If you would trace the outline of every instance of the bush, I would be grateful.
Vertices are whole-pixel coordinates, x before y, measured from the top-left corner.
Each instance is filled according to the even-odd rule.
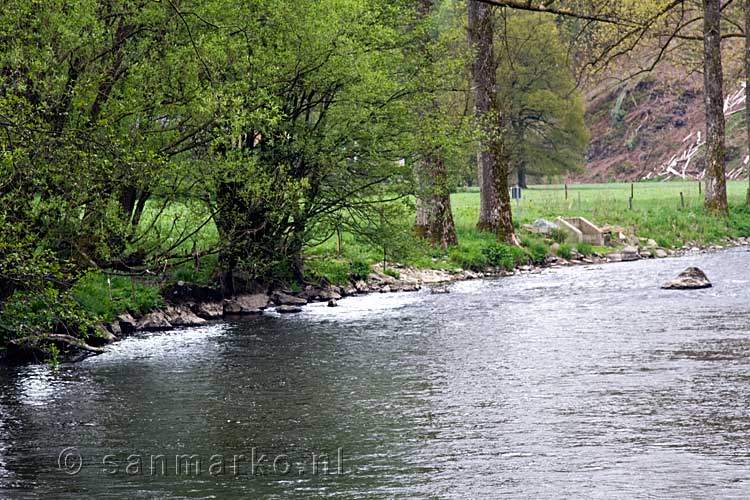
[[[529,263],[530,259],[528,254],[523,248],[515,246],[511,246],[510,249],[513,256],[513,259],[516,266],[522,265],[526,265]]]
[[[515,267],[515,263],[513,255],[509,246],[497,243],[482,249],[482,252],[487,259],[487,262],[492,266],[505,268],[506,270],[510,270]]]
[[[587,243],[578,243],[576,246],[576,250],[581,254],[585,256],[589,256],[593,254],[594,253],[593,246]]]
[[[474,271],[483,271],[488,265],[488,259],[481,250],[471,247],[466,247],[452,250],[450,256],[452,261],[462,268]]]
[[[383,272],[384,274],[392,277],[396,279],[400,279],[400,273],[394,269],[386,268]]]
[[[568,237],[567,233],[558,228],[556,229],[552,229],[549,234],[553,241],[557,242],[557,243],[561,244],[566,242]]]
[[[507,245],[499,243],[495,243],[483,249],[482,251],[490,265],[497,267],[501,267],[507,270],[513,270],[516,266],[528,263],[529,258],[525,251],[521,248]]]
[[[522,242],[531,261],[535,264],[543,264],[549,252],[549,247],[543,242],[534,239],[524,238]]]
[[[46,335],[52,333],[64,333],[80,339],[86,339],[91,331],[95,331],[94,323],[98,319],[93,317],[77,303],[68,292],[49,287],[42,290],[28,291],[17,291],[3,304],[3,308],[0,312],[0,352],[4,349],[5,344],[14,339],[26,339],[41,350],[41,356],[53,365],[57,365],[59,352],[55,345],[42,341]]]
[[[356,280],[366,280],[369,276],[372,271],[371,267],[369,263],[363,260],[353,260],[349,265],[349,273],[352,278]]]
[[[568,244],[560,244],[557,253],[558,256],[568,260],[572,258],[572,247]]]

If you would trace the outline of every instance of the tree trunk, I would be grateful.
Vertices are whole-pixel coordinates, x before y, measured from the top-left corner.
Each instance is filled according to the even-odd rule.
[[[526,165],[524,161],[519,161],[517,168],[517,185],[525,190],[527,187],[527,178]]]
[[[476,53],[472,66],[473,85],[475,89],[475,114],[482,127],[484,137],[477,157],[480,192],[480,213],[477,228],[482,231],[495,232],[500,240],[512,243],[517,243],[512,222],[512,211],[508,189],[508,178],[510,158],[504,143],[503,135],[504,123],[496,100],[496,76],[497,66],[493,51],[494,21],[492,7],[476,0],[468,0],[469,23],[468,28],[470,42]]]
[[[429,154],[415,166],[415,172],[418,188],[416,204],[416,214],[415,231],[417,235],[445,249],[458,243],[451,207],[450,194],[448,187],[448,176],[445,163],[440,153]]]
[[[745,16],[745,49],[744,56],[745,96],[746,100],[745,105],[745,118],[747,145],[748,162],[747,164],[749,185],[748,186],[746,203],[750,207],[750,0],[745,0],[744,14]]]
[[[720,0],[703,0],[704,18],[704,76],[706,119],[706,162],[705,207],[715,215],[728,215],[725,162],[725,129],[722,60],[721,62]]]
[[[427,240],[434,245],[439,245],[445,249],[458,243],[452,212],[451,205],[448,175],[444,159],[439,149],[430,148],[423,160],[417,163],[414,170],[415,178],[417,184],[415,232],[418,236]],[[433,7],[434,0],[420,0],[419,9],[420,16],[424,19],[428,17]],[[433,99],[429,112],[433,117],[437,115],[439,110],[439,103]],[[429,56],[429,49],[426,45],[423,51]],[[425,39],[425,44],[430,43]]]
[[[498,226],[499,213],[497,205],[497,196],[492,177],[491,143],[495,132],[492,119],[490,115],[494,98],[496,83],[496,65],[493,52],[493,30],[492,7],[473,0],[468,0],[468,27],[470,43],[476,52],[472,66],[473,85],[475,89],[475,113],[485,135],[477,155],[478,180],[480,188],[480,208],[479,221],[477,226],[479,230],[494,232]]]
[[[498,240],[513,245],[520,245],[514,229],[512,218],[512,208],[508,182],[510,171],[511,158],[505,142],[500,134],[506,129],[498,118],[498,126],[494,136],[490,141],[490,158],[492,167],[491,172],[493,188],[496,198],[497,207],[495,211],[497,218],[495,232]],[[497,106],[497,101],[493,98],[491,114],[497,118],[502,116]]]

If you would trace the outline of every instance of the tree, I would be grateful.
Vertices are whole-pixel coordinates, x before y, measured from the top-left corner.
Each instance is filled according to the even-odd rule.
[[[706,166],[705,207],[717,215],[728,215],[726,184],[725,153],[725,123],[724,112],[723,75],[721,55],[721,0],[703,0],[704,74],[704,87],[706,115]]]
[[[726,190],[725,143],[725,128],[723,110],[723,75],[721,59],[721,20],[722,10],[733,2],[722,5],[721,0],[703,0],[700,13],[694,16],[686,0],[668,0],[613,2],[602,1],[579,3],[509,0],[475,0],[490,5],[539,12],[546,12],[585,20],[613,27],[604,39],[603,48],[591,63],[605,66],[614,59],[626,53],[651,35],[662,44],[649,69],[654,67],[675,40],[702,40],[704,44],[703,55],[704,87],[706,111],[706,174],[705,207],[715,215],[728,215]],[[702,16],[703,22],[702,34],[694,35],[690,30]],[[673,26],[665,32],[661,25],[668,21]]]
[[[211,204],[222,243],[220,257],[225,293],[231,295],[270,277],[290,281],[304,281],[303,249],[308,242],[322,234],[331,234],[344,214],[350,228],[380,215],[372,207],[383,201],[405,197],[410,174],[397,160],[412,156],[407,145],[411,142],[408,112],[416,88],[414,67],[404,51],[414,36],[405,26],[412,18],[409,10],[395,2],[385,6],[374,2],[328,0],[310,3],[257,1],[255,5],[238,2],[228,9],[226,1],[213,2],[201,12],[200,18],[206,20],[204,42],[208,65],[216,64],[215,77],[223,92],[216,98],[221,114],[210,156],[215,160],[205,166],[206,184],[212,187]]]
[[[747,158],[748,180],[749,184],[746,199],[746,204],[750,207],[750,0],[745,0],[743,12],[744,14],[744,57],[743,64],[744,68],[745,98],[745,122],[747,142]]]
[[[519,12],[503,9],[496,41],[500,58],[497,76],[500,106],[509,118],[510,126],[507,136],[518,185],[527,188],[527,173],[534,175],[553,175],[579,169],[584,162],[584,154],[588,139],[588,134],[584,121],[584,110],[581,96],[577,90],[572,71],[566,64],[567,56],[562,47],[557,25],[551,17],[536,13]]]
[[[480,150],[477,156],[478,176],[480,187],[480,213],[477,228],[483,231],[495,232],[499,240],[517,244],[512,219],[512,211],[508,189],[508,178],[510,158],[502,131],[507,128],[507,117],[503,116],[498,108],[496,81],[497,63],[494,52],[494,8],[476,0],[468,0],[468,22],[469,40],[475,52],[472,68],[472,75],[475,94],[475,113],[483,134]]]
[[[422,146],[421,157],[415,162],[416,204],[415,233],[420,237],[445,249],[458,243],[451,207],[449,178],[443,146],[437,135],[433,133],[445,115],[441,109],[435,84],[431,84],[432,90],[428,92],[428,99],[417,112],[422,126],[427,125],[427,132],[420,141]],[[430,77],[441,77],[434,72],[438,68],[434,52],[438,47],[433,38],[439,35],[433,25],[435,21],[429,17],[435,7],[433,0],[421,0],[418,9],[425,31],[422,37],[420,50],[423,55]]]

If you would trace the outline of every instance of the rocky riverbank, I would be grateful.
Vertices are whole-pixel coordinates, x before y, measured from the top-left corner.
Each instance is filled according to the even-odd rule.
[[[296,292],[290,289],[284,289],[239,295],[230,299],[222,298],[219,289],[179,282],[163,291],[163,295],[168,304],[164,309],[154,311],[140,318],[135,318],[128,314],[121,315],[115,323],[105,328],[113,335],[119,337],[141,331],[155,331],[183,327],[201,326],[209,321],[248,315],[257,315],[269,311],[287,314],[300,312],[305,304],[317,302],[327,302],[329,307],[337,307],[337,301],[345,297],[374,293],[413,292],[426,287],[442,291],[445,285],[457,281],[494,277],[505,277],[541,273],[544,269],[567,266],[600,264],[662,258],[715,251],[733,247],[750,245],[750,238],[740,238],[724,246],[716,245],[705,247],[690,245],[674,250],[659,249],[652,240],[646,240],[639,246],[629,245],[606,254],[594,254],[585,256],[574,251],[570,259],[561,258],[551,253],[542,264],[520,266],[513,270],[489,268],[481,272],[458,269],[423,269],[395,264],[388,266],[389,273],[384,272],[382,264],[376,264],[367,279],[354,279],[345,286],[329,285],[321,286],[307,285],[303,290]]]
[[[346,297],[374,293],[413,292],[429,286],[435,293],[448,293],[447,284],[458,281],[494,277],[503,277],[541,273],[544,269],[566,266],[601,264],[711,252],[733,247],[750,245],[750,238],[740,238],[723,245],[701,246],[689,244],[675,250],[659,248],[653,240],[642,240],[604,254],[596,253],[586,256],[573,251],[569,260],[555,255],[555,244],[543,263],[535,265],[522,265],[513,270],[489,268],[481,272],[458,269],[423,269],[393,263],[385,273],[382,264],[375,265],[367,279],[353,279],[344,286],[330,285],[308,285],[298,292],[288,288],[259,291],[225,299],[217,288],[180,282],[170,285],[162,291],[166,306],[137,318],[128,313],[123,313],[111,324],[98,326],[96,331],[84,341],[69,335],[53,334],[31,341],[27,340],[10,346],[6,357],[27,360],[44,359],[44,343],[52,343],[72,361],[105,352],[106,345],[139,332],[149,332],[201,326],[209,322],[245,316],[260,315],[267,311],[275,311],[281,314],[294,314],[302,311],[303,306],[316,302],[326,302],[329,307],[336,307],[339,300]]]

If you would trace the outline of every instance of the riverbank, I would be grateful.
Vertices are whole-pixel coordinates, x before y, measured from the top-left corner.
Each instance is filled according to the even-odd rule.
[[[430,247],[410,234],[411,215],[393,224],[404,227],[380,246],[344,232],[304,251],[305,275],[302,285],[280,276],[268,280],[274,284],[251,288],[254,292],[226,302],[216,288],[218,263],[214,254],[171,267],[166,266],[158,273],[140,277],[120,276],[102,269],[85,275],[69,289],[74,302],[66,316],[88,318],[85,324],[71,328],[54,322],[59,314],[45,314],[46,306],[18,302],[19,317],[35,319],[38,327],[21,339],[11,329],[4,342],[13,342],[6,356],[0,346],[0,357],[16,357],[19,345],[30,360],[55,359],[58,352],[83,350],[82,356],[98,353],[106,344],[133,332],[194,326],[230,315],[257,314],[280,306],[286,315],[310,301],[328,301],[355,294],[406,290],[464,279],[540,272],[545,267],[663,258],[690,252],[750,244],[750,211],[744,205],[744,182],[729,183],[731,217],[719,219],[703,212],[698,183],[676,182],[571,186],[540,186],[524,191],[524,199],[514,215],[522,247],[511,247],[497,242],[494,235],[477,231],[475,225],[478,214],[479,192],[469,191],[452,194],[453,211],[459,244],[446,250]],[[553,220],[557,217],[583,216],[608,231],[607,247],[576,243],[557,231],[544,235],[527,232],[524,227],[539,218]],[[196,248],[209,248],[216,243],[215,227],[209,225],[196,234]],[[174,291],[185,286],[202,292],[202,297]],[[177,206],[163,222],[173,225]],[[276,292],[295,299],[273,298]],[[191,221],[182,221],[186,228],[192,227]]]
[[[603,254],[596,252],[585,256],[574,250],[568,259],[549,253],[542,263],[519,265],[512,269],[501,267],[489,267],[481,271],[459,269],[423,269],[395,263],[384,269],[381,263],[374,265],[365,280],[356,275],[344,286],[332,284],[321,286],[308,285],[298,292],[287,287],[240,295],[224,300],[219,289],[203,285],[183,282],[174,283],[162,290],[163,304],[140,315],[123,312],[112,322],[97,325],[94,333],[83,339],[63,334],[53,334],[30,341],[13,343],[0,359],[3,363],[36,362],[48,359],[49,345],[53,346],[63,360],[73,362],[106,352],[106,346],[135,334],[205,326],[211,323],[246,316],[256,316],[271,311],[281,314],[295,314],[303,311],[303,306],[324,301],[330,307],[337,307],[341,298],[379,293],[414,292],[427,287],[434,293],[450,293],[449,285],[459,281],[540,274],[545,269],[678,257],[711,253],[730,248],[750,246],[750,238],[743,237],[729,241],[727,245],[687,246],[673,250],[654,249],[652,241],[646,241],[644,245],[624,246]]]

